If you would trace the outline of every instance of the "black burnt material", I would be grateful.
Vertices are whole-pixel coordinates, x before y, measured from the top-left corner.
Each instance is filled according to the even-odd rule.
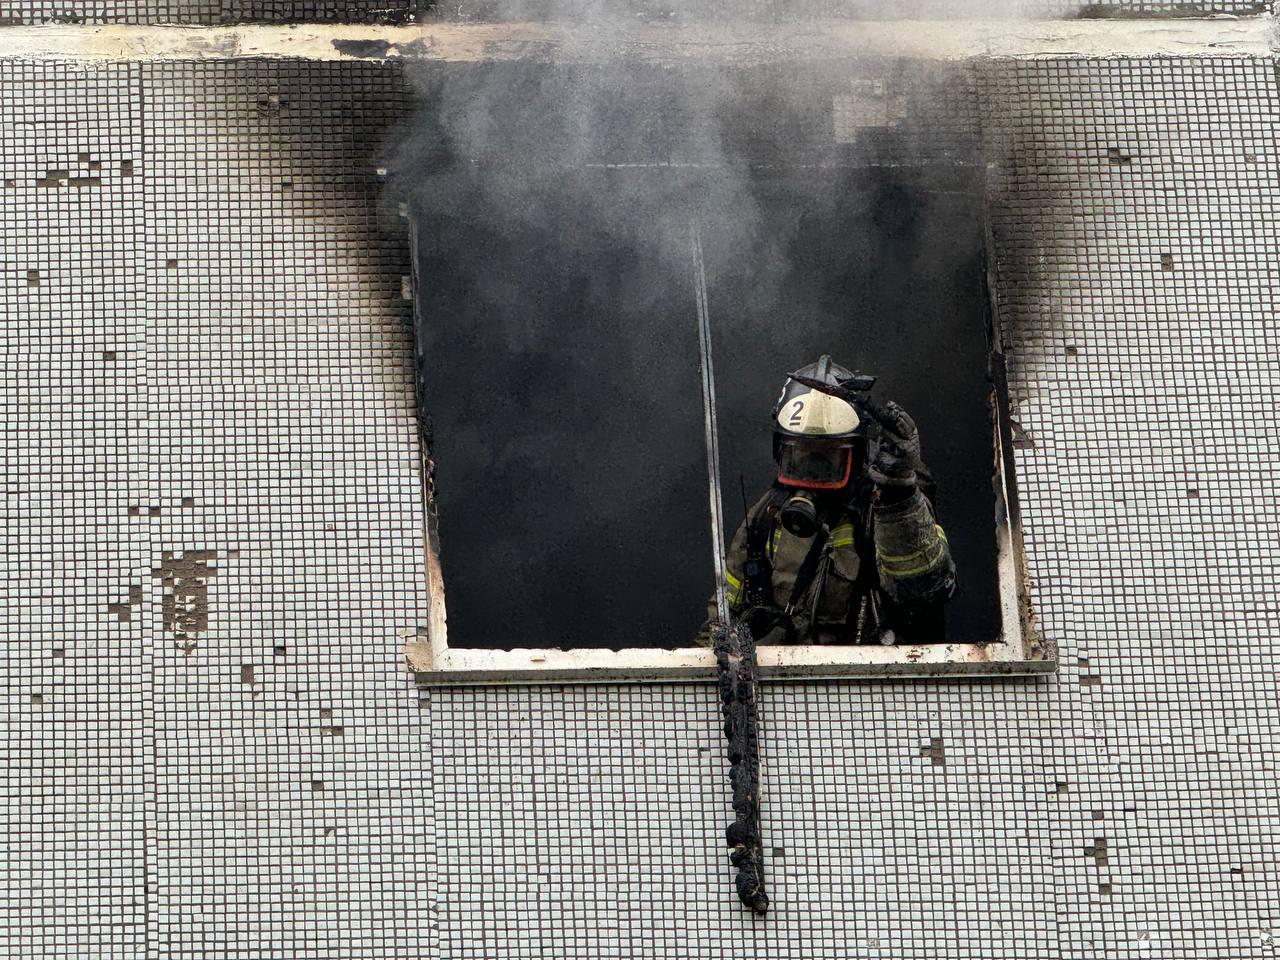
[[[735,889],[741,902],[757,914],[765,915],[769,902],[765,884],[761,821],[759,761],[759,687],[753,634],[742,621],[726,625],[717,622],[712,628],[712,641],[717,663],[718,683],[730,770],[734,818],[725,832],[731,861],[735,869]]]
[[[449,643],[455,647],[687,646],[703,622],[712,585],[695,309],[686,256],[689,217],[702,220],[726,489],[760,492],[772,479],[769,410],[785,375],[821,353],[879,377],[877,397],[898,400],[917,420],[962,586],[947,610],[947,639],[981,642],[998,636],[990,384],[987,378],[981,179],[963,137],[912,119],[857,131],[852,143],[834,142],[831,103],[850,83],[838,71],[754,70],[697,72],[634,68],[603,73],[519,64],[424,69],[418,80],[426,102],[393,166],[393,180],[410,191],[417,246],[417,333],[422,398],[431,419]],[[740,497],[725,498],[729,534],[741,519]]]

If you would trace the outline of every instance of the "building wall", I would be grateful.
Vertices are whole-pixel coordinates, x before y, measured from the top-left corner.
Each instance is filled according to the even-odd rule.
[[[23,957],[529,957],[1234,958],[1271,956],[1280,937],[1277,743],[1276,446],[1277,125],[1280,97],[1271,60],[993,62],[977,68],[990,169],[998,290],[1009,350],[1027,550],[1036,610],[1063,655],[1060,674],[1042,682],[770,684],[763,715],[767,866],[774,906],[762,922],[737,906],[721,837],[730,799],[713,687],[705,684],[419,690],[400,662],[402,639],[425,621],[419,462],[402,245],[394,210],[379,202],[378,141],[407,113],[405,86],[394,67],[343,63],[0,64],[6,480],[2,820],[8,854],[1,953]]]
[[[6,465],[4,707],[7,748],[3,819],[8,845],[3,955],[28,957],[387,956],[427,954],[427,720],[399,663],[402,633],[425,619],[420,489],[403,228],[378,218],[375,138],[403,110],[403,84],[382,67],[250,63],[105,66],[0,65],[3,159]]]

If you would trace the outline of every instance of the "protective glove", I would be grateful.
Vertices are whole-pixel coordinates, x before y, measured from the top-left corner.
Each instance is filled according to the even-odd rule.
[[[912,418],[895,402],[889,400],[879,412],[877,418],[881,428],[876,450],[867,468],[869,476],[880,488],[914,488],[916,483],[916,472],[922,465],[918,430]]]

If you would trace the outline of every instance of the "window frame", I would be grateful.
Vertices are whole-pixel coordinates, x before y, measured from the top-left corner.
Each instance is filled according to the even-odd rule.
[[[1026,676],[1056,672],[1057,647],[1039,630],[1028,593],[1005,362],[1006,342],[998,320],[990,225],[985,223],[984,282],[992,420],[993,492],[996,508],[997,594],[1001,615],[1001,636],[985,643],[951,643],[880,645],[797,645],[757,647],[757,660],[762,680],[811,680]],[[436,509],[432,481],[434,469],[425,435],[421,440],[425,514],[424,544],[429,623],[404,636],[403,659],[418,683],[429,686],[617,682],[709,681],[716,677],[715,656],[709,648],[629,648],[617,651],[597,648],[449,648]],[[418,257],[415,223],[410,220],[409,231],[414,320],[417,324]]]

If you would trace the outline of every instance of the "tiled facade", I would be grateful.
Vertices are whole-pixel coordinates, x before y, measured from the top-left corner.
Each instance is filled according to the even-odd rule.
[[[6,466],[3,823],[7,855],[0,954],[21,957],[367,957],[1222,958],[1269,957],[1280,938],[1276,559],[1276,342],[1278,81],[1270,60],[994,62],[977,68],[990,173],[999,303],[1010,358],[1024,527],[1035,606],[1063,661],[1049,681],[769,685],[763,710],[766,852],[774,910],[755,921],[734,901],[720,832],[729,817],[726,770],[712,685],[603,685],[419,690],[400,662],[402,639],[425,621],[419,451],[400,223],[379,199],[378,140],[409,108],[397,70],[368,64],[0,65]]]

